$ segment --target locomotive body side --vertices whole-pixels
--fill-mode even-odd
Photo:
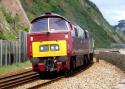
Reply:
[[[91,63],[93,60],[93,47],[92,43],[93,45],[93,40],[91,36],[88,32],[88,31],[83,29],[77,25],[73,25],[73,30],[71,30],[71,35],[73,40],[72,43],[73,46],[72,49],[73,47],[72,52],[72,56],[76,58],[73,59],[75,60],[75,64],[76,66],[74,67],[77,67]]]

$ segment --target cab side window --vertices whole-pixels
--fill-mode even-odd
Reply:
[[[75,37],[75,30],[71,30],[71,33],[72,37]]]
[[[78,27],[78,32],[79,30],[78,35],[79,33],[79,38],[84,38],[84,32],[82,28]]]
[[[85,39],[88,39],[89,35],[87,30],[85,30]]]
[[[78,37],[78,29],[76,28],[74,28],[75,32],[75,37]]]

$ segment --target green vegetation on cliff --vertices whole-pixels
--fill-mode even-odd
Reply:
[[[20,24],[19,16],[17,15],[13,16],[15,15],[12,15],[11,11],[10,13],[9,10],[5,9],[7,8],[5,7],[1,4],[0,5],[0,39],[11,40],[17,39],[15,38],[18,36],[19,30],[25,30],[26,26],[25,28],[22,24]]]
[[[122,41],[116,33],[112,28],[106,21],[103,17],[99,10],[96,6],[95,4],[88,0],[21,0],[21,2],[30,20],[31,20],[37,16],[38,16],[42,13],[47,12],[52,12],[60,14],[66,17],[72,21],[76,22],[77,24],[86,29],[91,33],[95,40],[95,46],[99,48],[108,48],[113,43],[122,43]]]
[[[12,30],[11,31],[11,27],[9,23],[11,23],[11,22],[13,18],[5,9],[4,7],[0,5],[0,39],[10,39],[8,40],[15,38],[15,37]]]

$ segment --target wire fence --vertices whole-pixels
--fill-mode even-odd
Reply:
[[[0,40],[0,66],[14,64],[14,63],[18,63],[26,61],[28,59],[27,56],[27,46],[26,48],[27,44],[26,46],[27,39],[26,41],[26,34],[28,33],[24,32],[19,32],[19,38],[15,41]]]

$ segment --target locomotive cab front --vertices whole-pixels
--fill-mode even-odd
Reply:
[[[52,14],[46,14],[34,19],[31,23],[31,25],[30,30],[27,36],[28,48],[28,56],[30,60],[31,61],[33,66],[33,70],[38,72],[55,71],[55,70],[58,71],[62,70],[67,69],[67,68],[66,64],[68,63],[67,58],[67,57],[71,52],[71,38],[70,29],[71,31],[70,23],[64,18],[58,15]]]

